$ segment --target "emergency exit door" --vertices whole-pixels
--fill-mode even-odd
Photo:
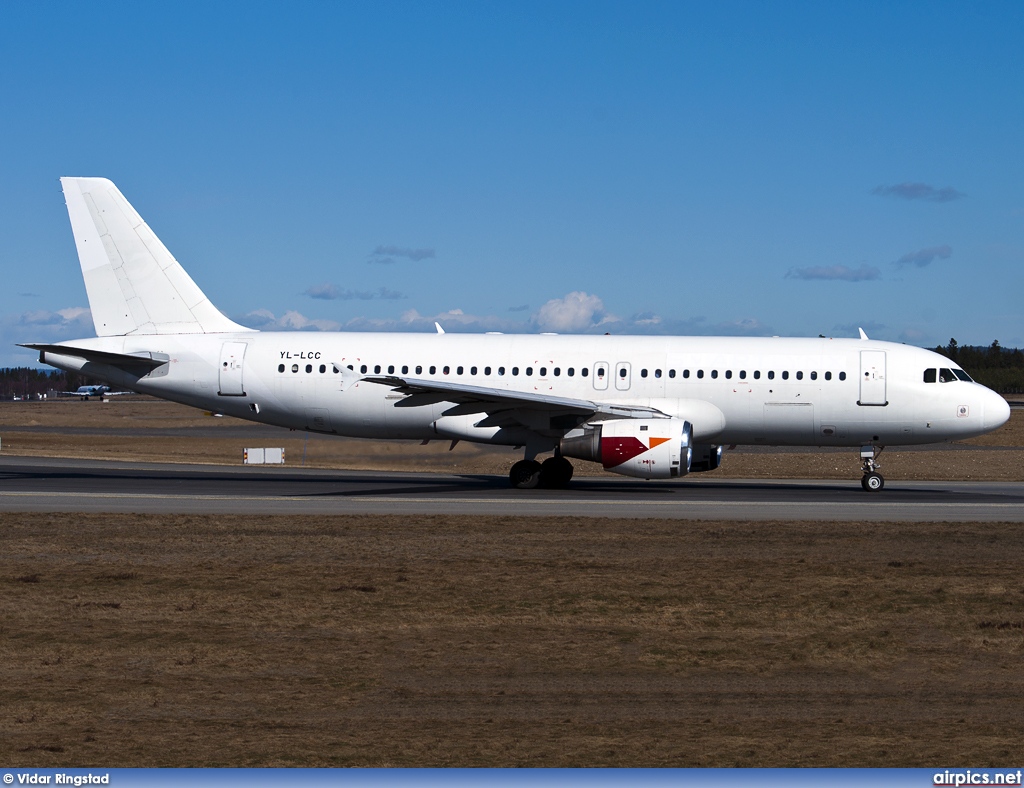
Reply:
[[[243,342],[227,342],[222,345],[219,368],[219,395],[224,396],[245,396],[245,391],[243,385],[243,360],[247,344]]]
[[[887,406],[886,391],[886,351],[861,351],[860,394],[858,405],[867,406]]]

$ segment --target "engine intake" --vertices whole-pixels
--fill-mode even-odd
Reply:
[[[568,434],[558,444],[562,455],[601,463],[606,470],[623,475],[647,479],[665,479],[682,477],[690,471],[692,458],[692,426],[688,421],[677,419],[615,419],[585,426]]]

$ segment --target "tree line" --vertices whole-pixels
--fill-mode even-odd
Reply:
[[[100,382],[77,373],[58,370],[50,370],[25,367],[0,368],[0,400],[10,400],[16,397],[35,399],[51,390],[62,391],[73,391],[83,385],[92,385]]]
[[[1003,348],[997,340],[988,346],[960,346],[955,339],[951,338],[948,345],[935,347],[934,351],[950,359],[969,373],[974,380],[1002,394],[1024,394],[1024,350],[1013,348]]]

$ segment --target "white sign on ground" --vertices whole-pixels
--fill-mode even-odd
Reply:
[[[243,460],[244,464],[284,464],[285,460],[285,448],[278,448],[264,447],[262,448],[247,448],[243,449]]]

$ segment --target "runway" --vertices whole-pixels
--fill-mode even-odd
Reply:
[[[39,458],[1,457],[0,462],[0,512],[81,512],[269,515],[273,514],[508,515],[824,521],[921,521],[1024,522],[1024,482],[888,482],[885,490],[877,494],[864,493],[856,479],[846,482],[803,480],[755,480],[715,479],[694,475],[680,481],[654,482],[608,477],[578,477],[567,490],[515,490],[500,476],[308,470],[299,468],[181,465]]]

